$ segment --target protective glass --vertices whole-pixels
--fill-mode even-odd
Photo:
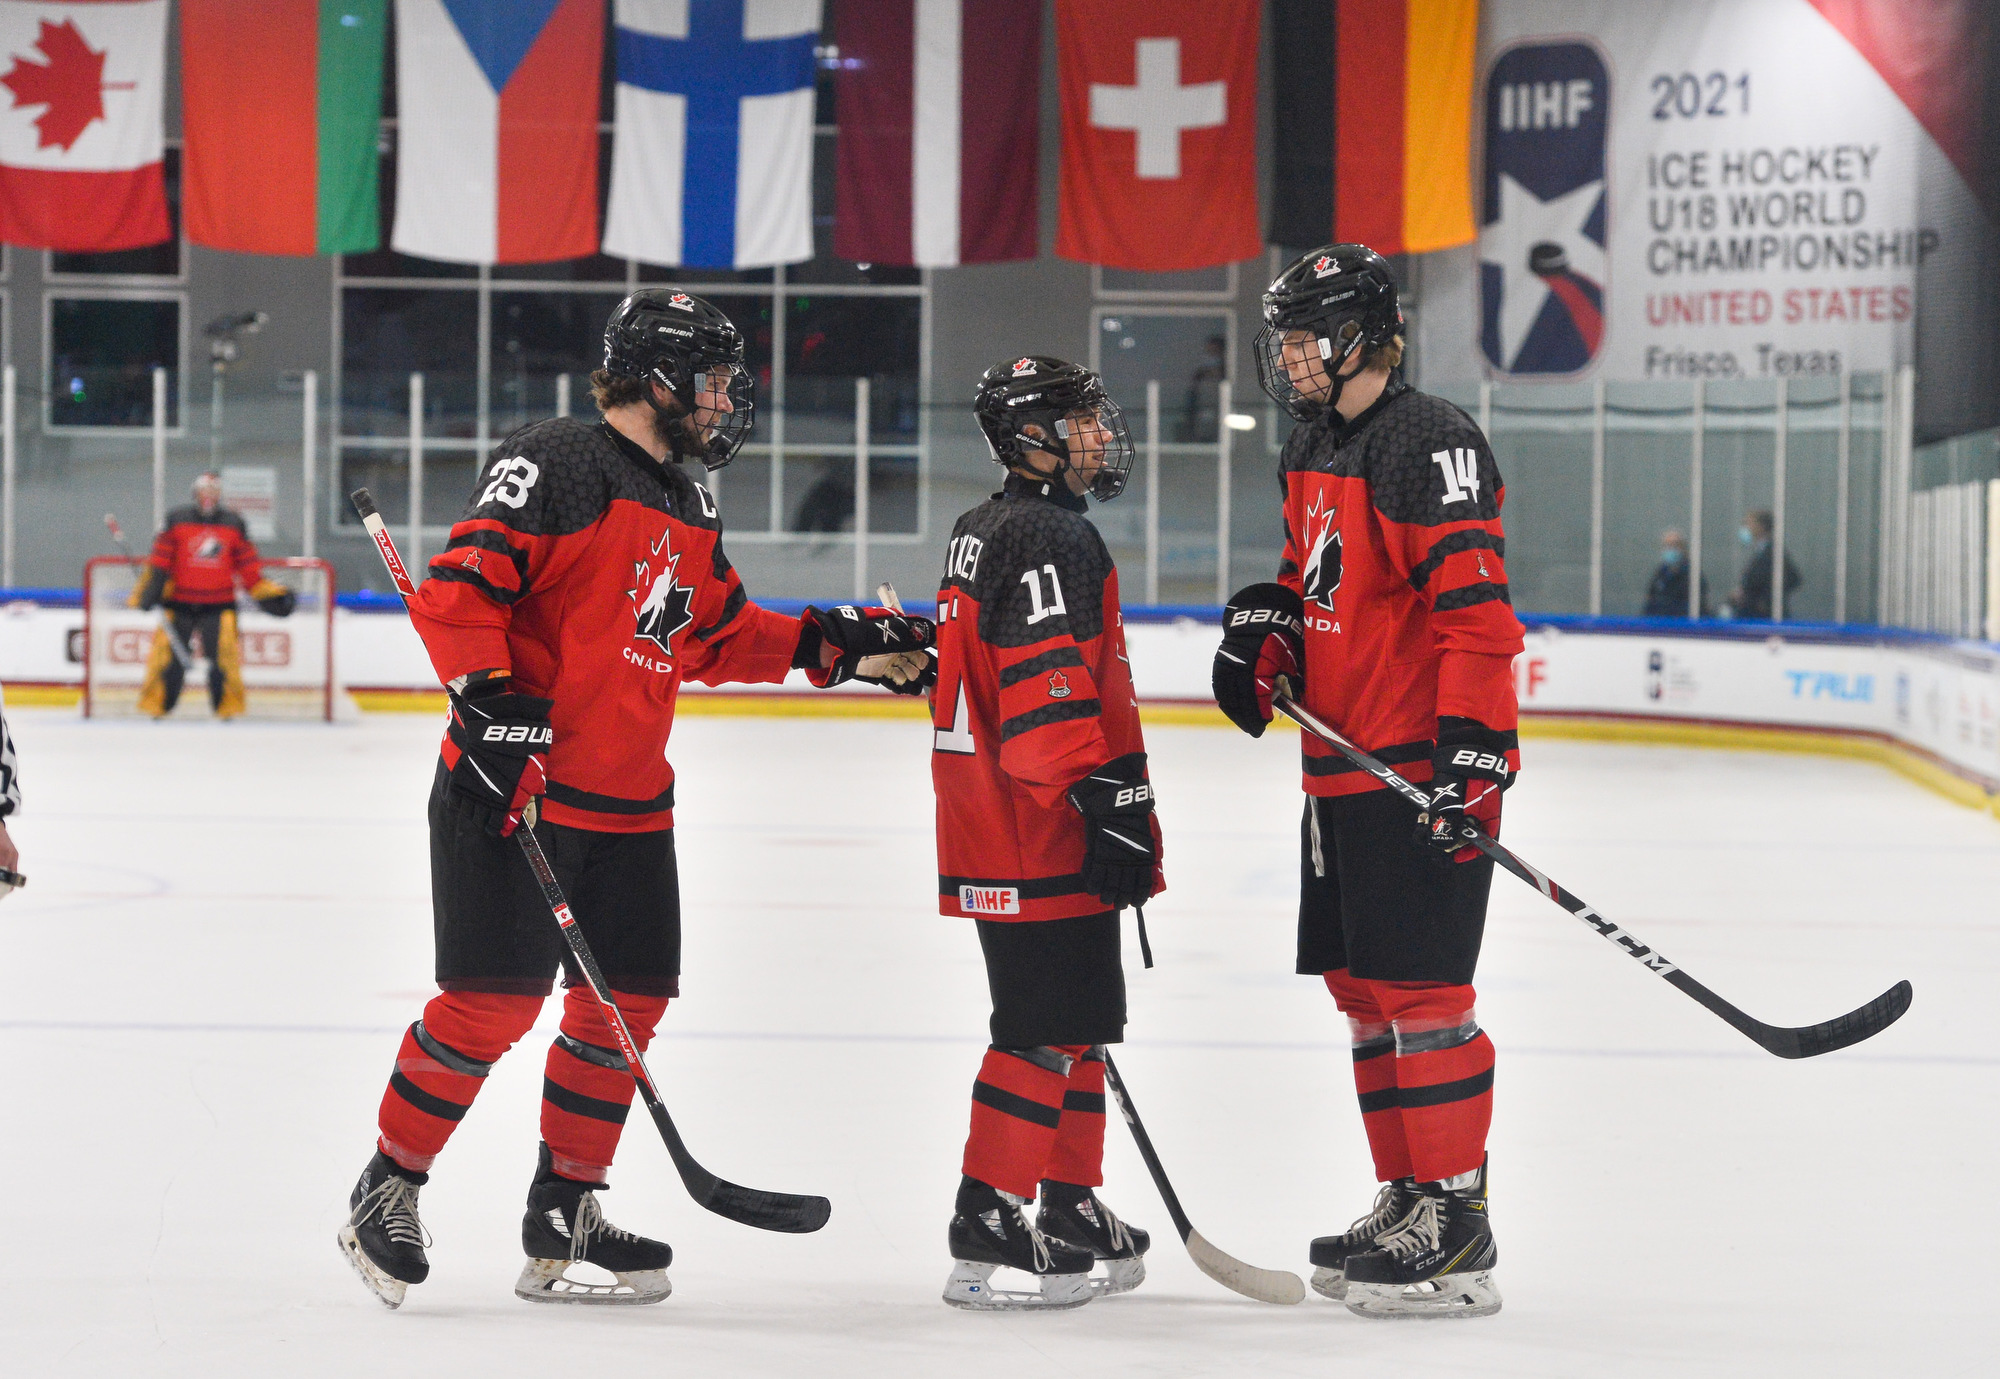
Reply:
[[[1124,491],[1137,453],[1121,412],[1115,403],[1106,398],[1092,406],[1074,411],[1055,421],[1056,435],[1064,441],[1070,467],[1085,480],[1087,492],[1101,503],[1109,502]]]

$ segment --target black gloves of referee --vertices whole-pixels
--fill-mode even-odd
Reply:
[[[1082,877],[1085,891],[1112,909],[1142,905],[1151,897],[1159,855],[1153,820],[1155,796],[1146,774],[1146,755],[1141,752],[1118,757],[1100,766],[1070,787],[1067,798],[1083,817],[1086,828]]]

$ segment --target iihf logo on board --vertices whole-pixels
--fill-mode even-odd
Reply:
[[[1487,78],[1485,105],[1486,145],[1480,249],[1481,350],[1495,372],[1516,376],[1574,374],[1592,363],[1603,340],[1607,241],[1606,145],[1610,99],[1608,72],[1600,55],[1590,45],[1571,41],[1515,45],[1496,55]]]

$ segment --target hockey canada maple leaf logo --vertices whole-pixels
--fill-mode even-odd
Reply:
[[[1034,374],[1036,370],[1035,362],[1032,358],[1024,357],[1015,362],[1012,367],[1012,376],[1017,378]]]
[[[0,80],[12,93],[15,108],[45,106],[44,112],[35,119],[39,148],[56,147],[69,151],[91,123],[106,117],[102,94],[106,89],[135,90],[136,83],[104,83],[105,50],[92,49],[72,19],[57,25],[42,19],[35,48],[48,60],[44,63],[32,62],[15,53],[13,67]]]
[[[1051,672],[1048,687],[1049,698],[1058,699],[1063,699],[1071,696],[1072,690],[1066,677],[1060,669]]]
[[[1333,271],[1333,262],[1330,256],[1322,255],[1313,265],[1316,277],[1326,277]]]
[[[1322,494],[1315,498],[1306,515],[1305,541],[1307,554],[1301,570],[1304,598],[1330,611],[1334,610],[1334,595],[1341,581],[1342,538],[1337,526],[1337,510]]]
[[[633,603],[636,619],[635,640],[651,641],[667,658],[673,655],[672,638],[692,623],[692,590],[678,585],[675,578],[679,556],[668,548],[668,533],[663,532],[651,549],[649,559],[635,563],[635,587],[627,593]],[[659,557],[664,550],[667,554],[664,566],[655,575],[650,557]]]

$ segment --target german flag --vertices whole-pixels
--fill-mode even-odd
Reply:
[[[1478,0],[1272,0],[1276,149],[1270,242],[1300,249],[1331,241],[1365,244],[1384,254],[1418,253],[1455,246],[1475,239],[1470,162]]]

